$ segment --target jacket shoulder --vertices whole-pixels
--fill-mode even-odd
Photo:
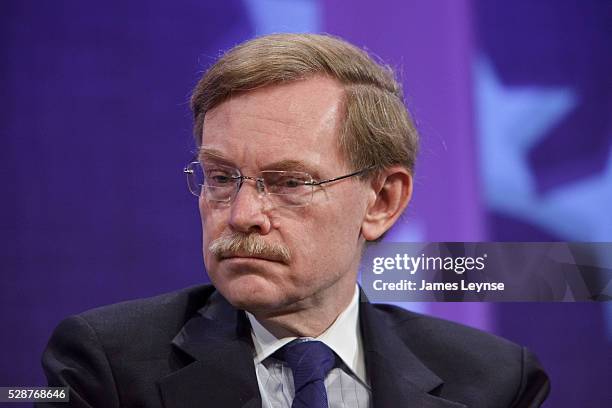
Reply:
[[[166,354],[171,346],[171,342],[184,325],[207,301],[215,288],[211,285],[199,285],[151,297],[132,300],[109,305],[89,310],[65,319],[59,324],[52,335],[48,346],[80,341],[85,344],[84,339],[103,348],[111,361],[115,356],[130,355],[134,358],[144,358],[149,359],[153,356]]]
[[[546,397],[549,391],[549,381],[536,356],[527,349],[508,340],[480,330],[450,321],[405,310],[393,305],[378,304],[374,306],[379,318],[384,319],[389,327],[401,340],[427,367],[438,375],[445,383],[441,395],[461,396],[456,400],[468,399],[464,394],[465,390],[473,389],[476,383],[480,392],[471,392],[469,398],[475,406],[486,406],[492,401],[500,401],[499,406],[538,406]],[[524,401],[531,401],[532,405]]]
[[[122,337],[145,339],[149,336],[154,336],[165,339],[169,336],[174,337],[185,323],[204,305],[214,290],[213,285],[198,285],[151,297],[126,301],[89,310],[74,316],[88,325],[101,337],[109,336],[113,338]]]
[[[42,358],[42,364],[50,386],[70,386],[70,406],[79,407],[102,406],[106,407],[133,406],[159,406],[155,381],[172,371],[173,365],[181,363],[172,359],[171,342],[181,328],[207,301],[214,289],[210,284],[188,288],[158,296],[119,303],[90,310],[64,319],[57,327],[51,337]],[[138,400],[138,403],[125,403]]]
[[[373,306],[377,311],[396,332],[408,345],[417,347],[418,350],[421,345],[429,347],[433,345],[444,345],[445,349],[454,349],[458,352],[462,351],[467,352],[471,349],[477,349],[481,352],[485,349],[491,348],[498,352],[514,354],[520,352],[521,346],[503,338],[465,325],[443,319],[409,311],[393,305],[377,304]]]

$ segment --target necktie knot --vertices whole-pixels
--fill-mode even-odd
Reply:
[[[330,348],[320,341],[302,341],[298,340],[284,346],[278,353],[279,357],[287,363],[292,370],[295,388],[295,397],[292,407],[327,407],[327,397],[324,385],[324,380],[326,376],[335,364],[335,354]]]

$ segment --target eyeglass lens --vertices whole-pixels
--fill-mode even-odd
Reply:
[[[312,177],[306,173],[294,171],[279,171],[269,170],[263,171],[256,177],[241,176],[237,170],[220,166],[207,166],[203,168],[198,162],[192,162],[186,170],[189,188],[192,193],[197,196],[203,195],[209,201],[225,203],[230,203],[234,199],[245,180],[251,179],[258,183],[258,190],[260,183],[263,187],[263,192],[277,206],[305,206],[311,201],[313,192]]]

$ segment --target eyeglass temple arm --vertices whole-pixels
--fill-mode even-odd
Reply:
[[[355,176],[370,170],[374,168],[375,166],[373,165],[368,167],[367,167],[358,171],[345,175],[329,179],[316,182],[314,181],[306,184],[315,185],[320,185],[336,181]]]

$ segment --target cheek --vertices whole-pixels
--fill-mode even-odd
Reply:
[[[329,197],[328,205],[322,215],[321,223],[330,234],[335,234],[335,238],[344,242],[349,241],[352,243],[358,238],[365,212],[365,205],[363,205],[363,197],[354,190],[343,188],[342,191],[338,191],[335,195]],[[345,186],[338,185],[338,190]]]
[[[327,262],[334,262],[335,258],[340,263],[351,262],[354,257],[359,244],[364,213],[361,203],[360,198],[356,195],[335,196],[333,203],[324,213],[324,217],[320,222],[321,229],[317,232],[318,236],[325,237],[327,242],[325,247],[323,247],[321,256],[328,256]]]
[[[206,202],[200,199],[199,208],[202,228],[203,248],[206,262],[207,260],[208,253],[207,249],[210,242],[221,236],[227,225],[227,215],[224,209],[213,209],[207,206]]]
[[[206,230],[213,230],[221,224],[226,223],[227,217],[227,212],[228,208],[220,207],[212,207],[201,197],[198,204],[199,208],[199,212],[202,224],[202,227]]]
[[[295,227],[295,233],[291,238],[293,249],[299,256],[295,259],[300,263],[301,277],[308,279],[317,273],[317,270],[324,270],[331,274],[339,273],[353,261],[358,243],[360,228],[359,216],[356,212],[345,207],[339,206],[337,201],[336,205],[311,207],[312,211],[308,214],[304,214],[304,221]]]

